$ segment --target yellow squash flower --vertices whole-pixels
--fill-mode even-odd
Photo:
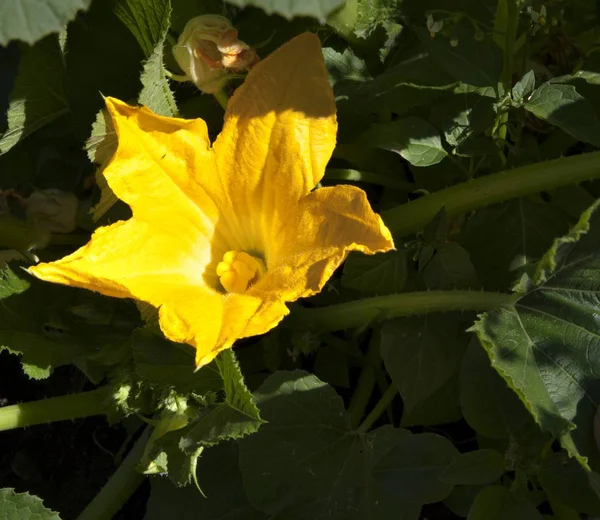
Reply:
[[[159,117],[146,108],[135,108],[115,99],[106,99],[118,138],[118,149],[103,174],[116,195],[132,207],[133,218],[97,230],[88,244],[59,261],[36,265],[29,270],[43,280],[89,289],[109,296],[139,299],[159,308],[159,325],[167,338],[195,346],[197,367],[207,364],[221,351],[231,347],[237,339],[262,334],[276,326],[288,312],[286,303],[318,293],[351,250],[372,254],[394,248],[389,230],[372,210],[363,190],[348,185],[313,189],[321,179],[334,147],[337,127],[334,97],[329,85],[318,38],[308,33],[294,38],[252,69],[229,103],[222,132],[211,146],[205,121]]]

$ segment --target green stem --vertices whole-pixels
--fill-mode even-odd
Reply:
[[[229,98],[225,91],[222,89],[213,94],[215,98],[222,108],[226,111],[229,99]]]
[[[549,190],[562,186],[600,178],[600,152],[594,152],[530,165],[481,177],[473,181],[461,183],[381,213],[384,221],[395,236],[400,237],[419,231],[428,224],[443,207],[450,218],[493,204],[545,190]]]
[[[151,427],[147,427],[116,471],[100,491],[77,518],[77,520],[110,520],[121,509],[123,505],[144,481],[146,477],[137,470],[137,466],[144,452],[150,433]]]
[[[393,400],[397,393],[397,388],[392,384],[387,390],[373,409],[357,429],[358,433],[367,433],[377,420],[386,410]]]
[[[375,320],[386,319],[436,312],[459,311],[480,311],[499,308],[512,308],[519,295],[490,292],[472,291],[427,291],[425,292],[412,292],[368,298],[324,307],[295,309],[286,320],[285,325],[290,328],[307,330],[307,328],[321,332],[340,330],[360,326]]]
[[[358,380],[356,389],[353,394],[351,401],[348,407],[348,413],[351,427],[356,428],[360,423],[376,383],[376,364],[380,363],[379,347],[380,339],[379,331],[374,329],[365,360],[365,364],[362,369]]]
[[[105,400],[107,396],[107,390],[105,386],[92,391],[45,399],[8,406],[0,408],[0,431],[8,430],[41,424],[104,414],[106,409]]]

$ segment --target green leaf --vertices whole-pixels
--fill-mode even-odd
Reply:
[[[529,70],[513,87],[511,91],[512,96],[517,102],[521,102],[525,100],[533,91],[535,87],[535,74],[533,70]]]
[[[460,517],[466,518],[471,508],[475,498],[482,488],[481,486],[461,486],[459,485],[454,487],[451,493],[442,503],[456,515]]]
[[[504,457],[497,451],[490,449],[481,449],[462,454],[445,469],[439,478],[444,482],[455,485],[482,485],[494,483],[504,474],[505,468]]]
[[[362,254],[351,254],[344,264],[341,282],[344,287],[355,290],[380,294],[388,294],[402,291],[407,277],[407,252],[401,249],[384,254],[369,256]]]
[[[358,0],[356,8],[357,18],[354,27],[354,34],[362,39],[368,40],[369,47],[376,46],[379,50],[379,56],[382,61],[387,57],[391,50],[396,38],[402,30],[402,26],[398,21],[401,1],[397,0]],[[352,7],[353,1],[347,1],[346,5]]]
[[[43,37],[51,33],[56,33],[62,30],[68,22],[74,18],[79,10],[86,10],[89,6],[92,0],[4,0],[0,10],[0,46],[5,46],[10,40],[19,40],[32,44]]]
[[[96,118],[98,111],[104,107],[103,96],[110,96],[130,102],[136,98],[141,88],[139,76],[144,56],[135,39],[125,25],[119,22],[114,13],[115,7],[126,0],[105,0],[101,2],[94,2],[85,18],[76,20],[68,26],[66,48],[64,56],[66,69],[66,89],[77,136],[82,142],[90,136],[90,128]],[[110,66],[99,66],[102,64],[110,64]]]
[[[195,451],[201,446],[213,445],[221,441],[231,439],[238,439],[256,432],[263,423],[252,395],[246,386],[238,363],[232,350],[228,349],[220,353],[215,360],[217,367],[222,379],[225,393],[225,401],[203,410],[199,418],[192,423],[191,427],[186,430],[179,444],[180,448],[189,453]]]
[[[511,438],[523,438],[522,432],[528,431],[533,424],[533,420],[517,396],[491,366],[489,359],[477,340],[472,340],[463,359],[461,370],[461,403],[465,420],[477,432],[492,439]]]
[[[461,24],[455,28],[454,38],[458,41],[458,45],[453,48],[449,39],[441,35],[432,39],[425,29],[416,31],[420,40],[436,62],[439,67],[456,80],[467,85],[479,88],[490,87],[495,90],[499,81],[503,62],[501,49],[489,37],[479,42],[474,39],[472,27]]]
[[[21,293],[28,289],[30,285],[28,281],[23,277],[18,276],[6,265],[0,269],[0,299],[6,298],[12,295]]]
[[[542,516],[530,502],[503,486],[491,486],[485,488],[478,494],[468,515],[467,520],[543,520]]]
[[[461,245],[456,242],[447,242],[436,248],[435,253],[431,259],[423,269],[423,279],[428,289],[443,290],[443,289],[476,288],[480,285],[469,254]]]
[[[437,99],[452,92],[458,83],[451,77],[435,66],[435,62],[427,55],[421,55],[391,67],[383,73],[368,81],[359,84],[351,96],[351,100],[355,100],[353,106],[354,110],[364,113],[373,112],[384,109],[388,109],[399,115],[403,115],[414,108],[431,104]]]
[[[414,426],[429,426],[453,423],[462,419],[462,413],[460,405],[460,395],[459,380],[458,376],[454,376],[430,395],[417,403],[413,407],[410,411],[403,411],[400,425],[407,428]]]
[[[197,478],[199,486],[205,496],[194,486],[176,487],[167,479],[159,477],[151,477],[151,491],[143,520],[162,520],[173,517],[183,520],[258,520],[267,520],[268,516],[256,510],[249,502],[244,491],[242,479],[238,465],[238,451],[237,444],[233,442],[225,442],[204,450],[197,464]]]
[[[398,518],[417,520],[422,502],[445,496],[451,487],[439,482],[439,474],[457,454],[451,443],[444,438],[431,434],[413,435],[406,431],[386,426],[364,435],[350,429],[342,401],[333,389],[306,372],[276,372],[263,383],[255,395],[263,417],[268,421],[258,433],[240,440],[240,465],[248,498],[259,509],[281,519],[297,518],[353,520]]]
[[[0,490],[0,520],[60,520],[58,514],[44,507],[42,500],[35,496],[25,493],[15,493],[13,489],[5,488]]]
[[[582,96],[578,93],[574,86],[570,85],[551,82],[546,82],[533,92],[530,98],[523,107],[536,116],[560,128],[571,135],[584,142],[600,147],[600,123],[591,104]]]
[[[131,340],[136,372],[145,382],[167,387],[172,387],[183,393],[194,392],[201,395],[207,392],[220,390],[223,386],[222,377],[215,363],[210,364],[195,372],[194,354],[195,350],[191,346],[171,342],[156,334],[144,329],[139,329],[134,332]]]
[[[416,117],[409,117],[385,124],[374,124],[359,140],[361,144],[396,152],[413,165],[423,167],[432,165],[441,162],[447,154],[442,145],[438,130],[428,122]]]
[[[478,274],[486,289],[507,290],[518,275],[516,271],[538,261],[552,243],[555,237],[567,231],[568,227],[568,216],[555,206],[544,202],[537,202],[529,198],[521,198],[477,211],[467,222],[459,240],[468,252]]]
[[[600,386],[598,360],[592,353],[600,347],[596,323],[599,310],[600,274],[600,255],[598,251],[600,236],[600,220],[596,203],[582,215],[580,220],[567,235],[558,239],[538,264],[531,282],[525,277],[519,287],[525,294],[517,302],[513,310],[499,310],[484,314],[473,328],[490,356],[493,365],[520,397],[541,427],[561,439],[564,447],[584,464],[587,456],[591,465],[597,467],[600,461],[592,433],[593,418],[600,398]]]
[[[5,299],[0,307],[0,349],[20,356],[24,371],[30,378],[41,379],[49,376],[53,368],[70,363],[76,364],[93,379],[98,380],[89,371],[96,357],[106,356],[105,349],[118,351],[121,345],[139,323],[130,313],[131,303],[118,300],[109,300],[97,294],[47,283],[32,278],[28,290]]]
[[[331,86],[336,88],[336,94],[339,87],[347,83],[361,83],[371,78],[364,60],[358,58],[350,48],[345,49],[342,54],[329,46],[322,49],[324,59],[328,73]]]
[[[268,14],[275,13],[289,19],[294,17],[307,16],[316,18],[323,24],[328,15],[344,4],[344,0],[310,0],[306,1],[286,0],[227,0],[233,4],[241,7],[250,6],[254,6],[262,8]]]
[[[7,118],[8,126],[5,132],[0,136],[0,154],[4,154],[19,142],[32,133],[70,112],[64,88],[64,69],[62,53],[56,36],[49,36],[24,52],[20,63],[18,72],[13,89],[10,96]],[[4,19],[0,13],[0,20]]]
[[[402,397],[404,405],[403,414],[410,414],[414,408],[446,384],[460,369],[462,357],[466,349],[468,337],[464,332],[464,323],[455,315],[433,315],[421,317],[397,319],[384,323],[381,332],[381,354],[386,368]]]
[[[553,453],[544,460],[538,471],[538,477],[540,484],[551,500],[557,500],[571,507],[580,512],[595,516],[600,514],[600,500],[588,482],[588,474],[575,459],[569,457],[563,453]]]
[[[170,25],[171,5],[171,0],[127,0],[127,7],[121,6],[117,11],[117,15],[124,22],[134,35],[148,59],[144,65],[144,69],[140,78],[143,86],[137,101],[158,114],[172,117],[178,114],[177,106],[166,75],[163,63],[163,50]]]

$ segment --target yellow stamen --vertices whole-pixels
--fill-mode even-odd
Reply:
[[[216,266],[216,272],[219,277],[221,284],[226,291],[232,293],[242,293],[247,290],[248,286],[262,274],[263,268],[261,261],[245,252],[235,251],[229,251],[224,254],[222,261]]]

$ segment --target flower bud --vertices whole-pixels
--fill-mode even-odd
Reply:
[[[54,233],[71,233],[76,227],[76,214],[79,202],[74,194],[56,189],[45,189],[47,190],[36,191],[27,198],[22,201],[25,208],[27,217],[32,220],[40,227]]]
[[[202,15],[189,20],[173,49],[175,59],[188,78],[201,90],[208,93],[215,93],[221,89],[227,80],[228,72],[249,69],[257,63],[259,59],[255,51],[242,41],[238,39],[237,31],[226,18],[216,15]]]

